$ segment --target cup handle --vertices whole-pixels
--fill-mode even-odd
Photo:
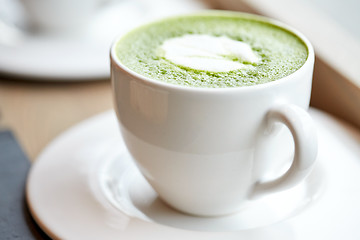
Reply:
[[[301,108],[294,105],[286,104],[284,105],[279,105],[274,107],[267,113],[266,117],[269,131],[273,128],[276,122],[284,123],[289,129],[293,137],[295,146],[293,162],[287,172],[278,178],[277,179],[265,182],[256,182],[249,198],[254,199],[268,193],[275,192],[287,189],[299,183],[306,178],[313,168],[317,154],[317,143],[316,130],[313,121],[307,112]]]

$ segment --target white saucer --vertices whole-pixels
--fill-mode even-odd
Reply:
[[[202,218],[185,215],[175,211],[168,207],[158,199],[156,194],[136,170],[127,152],[119,133],[115,114],[111,111],[92,118],[67,131],[50,144],[39,157],[29,173],[27,189],[27,198],[32,215],[44,231],[52,237],[58,239],[205,239],[281,239],[292,240],[307,239],[360,239],[360,229],[357,225],[360,221],[360,132],[317,110],[311,109],[310,113],[317,124],[319,139],[319,149],[318,164],[314,171],[304,183],[290,190],[269,196],[251,203],[237,214],[215,218]]]
[[[43,34],[33,34],[14,26],[26,24],[21,7],[15,0],[0,0],[0,6],[5,7],[0,10],[0,73],[21,77],[28,77],[38,80],[51,80],[64,81],[104,79],[109,77],[110,73],[109,52],[110,46],[115,37],[124,32],[136,26],[155,19],[175,14],[180,14],[207,8],[206,5],[197,0],[155,0],[151,1],[145,0],[113,0],[100,11],[83,31],[76,35],[60,36],[47,36]],[[16,23],[6,25],[6,22]]]

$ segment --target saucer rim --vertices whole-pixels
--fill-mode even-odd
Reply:
[[[31,213],[36,221],[44,231],[46,233],[54,239],[61,238],[61,234],[54,232],[50,229],[52,227],[46,224],[37,213],[36,207],[32,205],[32,201],[30,197],[31,193],[30,184],[32,176],[41,162],[41,160],[45,158],[47,153],[52,151],[54,146],[58,144],[61,144],[63,140],[82,129],[86,129],[89,126],[104,118],[110,118],[110,114],[114,120],[116,118],[114,112],[110,110],[90,118],[72,127],[60,135],[47,146],[37,159],[40,161],[36,161],[30,171],[26,188],[26,198]],[[174,233],[174,229],[182,235],[189,236],[196,235],[197,231],[178,229],[172,227],[161,225],[157,223],[152,223],[149,225],[155,229],[159,229],[163,230],[167,229],[164,234],[170,236],[169,234]],[[332,116],[325,114],[318,110],[314,109],[310,109],[310,115],[314,114],[318,117],[326,119]],[[213,237],[211,234],[202,236],[198,235],[199,238],[206,236],[207,237]],[[359,132],[355,132],[356,135],[360,136]],[[341,124],[346,125],[346,123],[340,122],[338,123]],[[140,221],[137,221],[137,223],[140,227]],[[288,222],[293,222],[293,219]],[[355,128],[351,130],[356,131]],[[220,235],[214,235],[218,237]],[[143,225],[142,227],[147,228]]]

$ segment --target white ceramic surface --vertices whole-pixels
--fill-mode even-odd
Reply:
[[[200,10],[207,6],[199,1],[185,0],[158,0],[154,1],[140,0],[133,1],[129,0],[107,0],[106,5],[102,7],[101,11],[97,12],[87,26],[76,34],[58,35],[37,34],[29,32],[27,28],[27,20],[24,16],[24,12],[16,1],[12,0],[0,0],[0,53],[0,72],[14,76],[22,77],[22,79],[28,79],[54,81],[64,81],[104,79],[109,77],[110,73],[109,64],[109,52],[110,46],[114,38],[119,34],[147,21],[166,16]]]
[[[145,221],[152,222],[181,229],[200,231],[235,231],[246,230],[270,225],[286,219],[300,212],[318,199],[321,194],[325,182],[322,172],[321,167],[317,167],[307,179],[297,186],[289,190],[276,193],[248,203],[235,213],[216,217],[198,217],[191,215],[184,214],[170,207],[163,202],[135,166],[126,148],[118,148],[114,147],[114,157],[107,159],[105,163],[99,169],[99,182],[101,190],[106,197],[116,208],[130,216],[139,218]]]
[[[157,199],[153,192],[136,171],[127,171],[126,169],[135,169],[126,157],[126,150],[118,131],[118,125],[114,112],[108,112],[94,117],[72,128],[53,141],[38,158],[30,171],[27,187],[27,200],[32,214],[41,227],[54,239],[160,239],[200,239],[229,239],[264,240],[268,239],[289,240],[316,240],[320,239],[335,240],[340,239],[355,240],[360,239],[360,230],[358,226],[360,218],[360,131],[326,114],[314,109],[310,109],[310,114],[317,126],[319,138],[319,151],[317,165],[312,175],[301,185],[291,190],[280,193],[289,198],[281,203],[276,202],[277,194],[272,195],[255,204],[265,210],[260,217],[253,215],[254,211],[251,207],[235,215],[219,218],[197,218],[181,214],[170,209]],[[107,194],[115,191],[129,195],[116,199]],[[116,178],[109,169],[116,171],[123,169]],[[111,185],[112,179],[117,180],[119,184]]]
[[[111,74],[116,111],[125,143],[143,175],[166,203],[183,212],[201,216],[218,216],[236,212],[247,202],[271,192],[287,189],[299,183],[311,172],[317,153],[316,131],[306,111],[309,105],[314,61],[314,50],[305,36],[285,24],[260,16],[222,11],[207,11],[194,16],[226,16],[253,19],[280,27],[299,37],[304,43],[309,53],[304,64],[292,74],[272,82],[252,86],[232,88],[209,88],[187,87],[163,82],[145,77],[131,70],[117,58],[117,46],[122,44],[122,37],[113,46],[111,52]],[[278,176],[270,180],[264,180],[264,176],[274,172],[273,165],[287,166],[292,162],[288,170],[284,172],[278,169]],[[285,137],[285,125],[291,131],[293,138]],[[294,151],[286,146],[288,142],[294,142]],[[284,156],[283,152],[290,152]],[[262,166],[269,165],[268,169]]]
[[[77,31],[79,27],[82,27],[87,24],[100,8],[104,1],[105,0],[79,0],[75,1],[71,0],[49,0],[45,1],[39,0],[20,0],[20,2],[24,8],[27,17],[31,27],[41,32],[47,33],[58,34],[66,32],[70,32]]]

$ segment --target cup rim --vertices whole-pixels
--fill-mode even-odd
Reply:
[[[154,87],[158,87],[170,90],[186,91],[198,93],[218,93],[239,91],[241,92],[267,88],[281,84],[285,82],[291,81],[291,79],[296,79],[295,75],[299,75],[309,67],[312,67],[315,57],[314,49],[312,45],[305,35],[293,27],[280,21],[267,17],[255,14],[224,10],[204,10],[193,13],[177,15],[149,22],[150,23],[143,24],[120,35],[113,41],[110,51],[111,66],[114,62],[118,68],[126,74],[136,78],[146,84]],[[219,88],[186,86],[169,83],[149,78],[138,73],[130,69],[122,63],[120,61],[116,56],[116,52],[115,50],[118,42],[130,32],[144,26],[150,25],[157,22],[184,16],[199,16],[204,15],[208,16],[211,15],[216,16],[216,14],[242,16],[251,19],[251,18],[271,24],[281,28],[297,36],[304,44],[308,51],[308,55],[304,64],[294,72],[284,77],[265,83],[252,85],[248,86],[230,87]]]

